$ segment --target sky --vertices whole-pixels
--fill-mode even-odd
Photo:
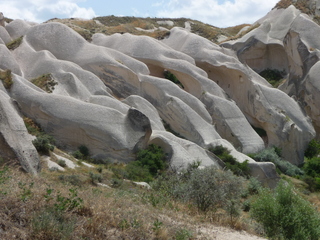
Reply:
[[[111,15],[120,16],[151,17],[176,18],[183,17],[201,21],[217,27],[227,27],[247,23],[251,24],[267,14],[276,4],[280,0],[185,0],[94,0],[0,0],[0,10],[6,18],[19,19],[40,23],[53,18],[79,18],[90,19],[94,17]]]

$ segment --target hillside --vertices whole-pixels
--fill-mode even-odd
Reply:
[[[38,203],[52,214],[47,207],[80,202],[74,192],[67,192],[63,185],[71,189],[75,186],[85,204],[81,211],[91,206],[91,186],[105,195],[112,195],[110,202],[120,201],[115,195],[130,192],[130,201],[135,201],[135,196],[148,196],[147,213],[153,224],[141,223],[146,234],[145,238],[176,239],[173,235],[203,220],[206,229],[196,238],[205,239],[211,235],[205,231],[213,231],[209,225],[216,220],[216,209],[203,219],[201,209],[181,200],[181,195],[166,192],[154,199],[154,194],[133,186],[134,182],[146,181],[152,184],[165,171],[183,174],[176,182],[183,181],[178,187],[184,197],[190,179],[208,169],[230,170],[244,178],[255,177],[264,187],[275,188],[281,177],[288,179],[283,174],[291,176],[295,185],[301,187],[302,196],[318,204],[318,193],[311,193],[320,189],[317,163],[311,172],[313,160],[320,152],[320,145],[316,141],[320,139],[319,96],[320,86],[318,76],[319,67],[320,31],[316,1],[288,1],[282,0],[265,16],[252,25],[242,25],[222,29],[190,19],[162,19],[106,16],[90,20],[78,19],[53,19],[41,24],[18,20],[9,20],[0,15],[0,134],[0,162],[3,167],[0,176],[1,193],[10,199],[21,198],[7,213],[2,213],[14,234],[20,234],[20,239],[28,239],[30,229],[21,224],[15,228],[11,221],[16,211],[26,202],[34,206],[27,209],[31,215],[33,211],[41,215],[42,208],[35,210]],[[115,239],[141,233],[141,228],[135,234],[134,219],[122,213],[106,226],[112,233],[105,230],[97,233],[101,240],[105,234],[114,234]],[[87,217],[94,216],[95,224],[101,224],[98,210],[88,210],[84,213],[73,211],[64,211],[64,220],[74,218],[86,225],[77,226],[72,234],[85,236],[91,231],[99,231],[97,225],[91,227]],[[255,226],[233,222],[233,213],[217,204],[225,219],[231,216],[225,225],[259,234],[267,234]],[[195,215],[190,221],[179,223],[185,217],[180,210],[177,219],[171,220],[170,208],[181,208],[188,213],[188,217]],[[58,201],[51,206],[42,196],[50,197],[46,186],[54,186],[56,194],[49,202]],[[158,201],[171,202],[163,209],[153,210]],[[240,197],[240,192],[235,198],[238,204],[249,201],[252,197]],[[32,175],[19,176],[17,165]],[[195,237],[197,230],[192,227],[192,237],[185,232],[185,239]],[[141,151],[147,151],[148,159],[140,160]],[[28,226],[35,220],[20,218]],[[246,185],[248,180],[234,180],[231,185],[242,182]],[[0,233],[9,234],[0,223]],[[307,154],[312,146],[316,149],[314,154]],[[160,232],[162,223],[166,225],[166,232]],[[7,205],[6,197],[0,197],[2,204]],[[267,152],[273,157],[257,157]],[[15,189],[13,195],[7,195],[10,188]],[[250,219],[246,212],[239,218]],[[143,204],[132,212],[145,208]],[[18,185],[11,179],[20,179]],[[64,198],[58,198],[63,190]],[[160,154],[161,160],[155,160]]]

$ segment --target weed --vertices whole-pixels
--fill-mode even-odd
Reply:
[[[79,187],[83,185],[83,183],[79,175],[76,175],[72,174],[74,175],[60,175],[58,178],[59,180],[63,182],[67,182],[75,186]]]
[[[32,119],[25,117],[24,116],[23,120],[27,129],[29,134],[36,136],[40,134],[41,133],[41,129]]]
[[[6,89],[10,89],[11,85],[12,87],[13,82],[12,77],[11,70],[8,69],[3,71],[1,69],[0,72],[0,80],[2,80],[3,84]]]
[[[175,234],[175,239],[178,240],[186,240],[193,239],[193,235],[192,232],[184,228],[177,230]]]
[[[31,226],[32,230],[31,235],[31,239],[37,239],[41,240],[50,239],[56,239],[67,240],[72,239],[71,237],[75,228],[76,223],[74,219],[67,216],[60,211],[56,211],[51,208],[46,208],[38,212],[34,213],[31,222]]]
[[[164,223],[158,220],[160,219],[156,219],[153,223],[153,225],[152,230],[156,232],[160,230],[160,229],[163,224]]]
[[[56,197],[56,202],[54,205],[55,209],[58,211],[71,211],[81,207],[82,205],[83,199],[79,197],[78,198],[78,194],[77,189],[73,188],[69,189],[69,196],[67,197],[62,196],[60,192],[59,191]],[[48,195],[49,197],[51,193],[49,194],[47,191]]]
[[[92,172],[89,172],[89,177],[91,181],[92,184],[96,185],[98,181],[99,182],[102,182],[102,175],[100,174],[96,174]]]
[[[19,47],[22,42],[23,38],[23,36],[22,36],[18,38],[13,40],[7,44],[6,45],[8,49],[13,50]]]
[[[48,135],[44,133],[42,133],[38,135],[36,139],[32,141],[33,144],[37,150],[39,152],[43,154],[49,154],[49,151],[53,151],[54,149],[54,145],[55,141],[52,136]]]
[[[65,161],[66,160],[59,159],[57,163],[58,163],[58,165],[64,168],[68,166],[67,165]]]
[[[49,93],[52,93],[55,88],[55,85],[59,84],[54,80],[53,76],[49,73],[50,74],[44,74],[36,78],[30,80],[32,83],[45,91]]]
[[[34,184],[34,182],[32,182],[29,184],[24,183],[20,182],[19,181],[18,185],[21,190],[22,191],[20,195],[20,199],[24,202],[25,202],[30,198],[34,195],[33,194],[31,190],[33,188]]]

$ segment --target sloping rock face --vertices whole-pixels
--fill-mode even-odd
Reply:
[[[249,33],[242,38],[232,42],[225,43],[224,46],[235,50],[242,63],[246,64],[258,73],[266,69],[275,69],[283,72],[285,80],[278,88],[297,101],[303,112],[307,114],[311,119],[312,124],[316,131],[316,136],[319,140],[320,135],[319,98],[318,100],[319,90],[318,78],[319,58],[319,52],[320,42],[318,36],[320,33],[319,25],[315,23],[305,14],[303,14],[292,5],[286,9],[275,9],[262,19],[257,22],[260,26]],[[301,124],[295,126],[301,129],[301,131],[308,132],[314,135],[309,128],[302,127]],[[310,122],[309,120],[300,116],[299,119]],[[308,139],[311,137],[304,137],[303,138]],[[291,121],[292,117],[289,116]]]
[[[34,149],[21,119],[22,116],[27,116],[39,124],[45,131],[56,139],[59,146],[68,151],[76,150],[79,145],[86,145],[94,158],[109,158],[123,162],[134,161],[136,151],[153,143],[162,147],[166,153],[171,166],[179,170],[185,168],[194,161],[200,161],[203,167],[213,165],[220,169],[221,163],[218,158],[207,150],[211,147],[221,145],[229,149],[231,154],[240,162],[248,160],[253,175],[272,187],[278,178],[273,163],[257,163],[245,154],[258,152],[268,146],[281,147],[286,159],[296,164],[302,163],[305,146],[316,134],[308,117],[298,103],[282,91],[272,88],[270,84],[247,65],[242,63],[244,58],[239,55],[240,61],[234,50],[223,48],[203,38],[179,28],[173,28],[168,38],[161,41],[143,36],[134,36],[130,34],[116,34],[109,36],[94,34],[92,43],[87,42],[78,34],[63,24],[57,23],[32,24],[21,20],[16,20],[0,27],[0,70],[11,69],[13,84],[6,89],[1,86],[0,99],[1,114],[8,119],[0,124],[1,140],[1,154],[17,157],[27,171],[35,172],[39,171],[39,159],[31,157],[30,151]],[[50,91],[45,91],[32,83],[37,78],[48,74],[55,85]],[[14,50],[7,49],[5,43],[23,35],[22,43]],[[263,128],[269,134],[267,143],[257,133],[253,127]],[[11,132],[17,136],[24,135],[24,145],[13,144]],[[164,75],[169,72],[179,80],[180,84],[169,81]],[[17,124],[7,130],[9,115],[16,120]],[[316,76],[318,70],[314,69],[309,78]],[[231,43],[227,47],[234,48]],[[24,156],[21,151],[29,154]]]
[[[191,56],[195,59],[197,66],[208,72],[208,78],[216,82],[237,104],[246,117],[253,126],[264,129],[267,133],[268,139],[267,145],[281,147],[283,156],[289,161],[295,164],[301,164],[303,160],[304,151],[308,142],[314,137],[315,132],[310,120],[300,107],[298,103],[291,98],[286,94],[277,89],[271,88],[269,83],[248,67],[240,62],[235,55],[233,51],[228,50],[195,35],[179,29],[173,29],[169,38],[163,41],[168,45]]]

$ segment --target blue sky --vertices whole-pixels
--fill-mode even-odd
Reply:
[[[15,19],[21,19],[40,23],[55,17],[60,18],[68,18],[73,17],[89,19],[98,16],[105,16],[109,15],[122,16],[153,17],[175,18],[184,17],[202,21],[218,27],[224,27],[233,26],[244,23],[252,23],[262,17],[273,8],[279,0],[227,0],[229,1],[221,0],[148,0],[1,0],[0,5],[0,11],[7,17]]]

